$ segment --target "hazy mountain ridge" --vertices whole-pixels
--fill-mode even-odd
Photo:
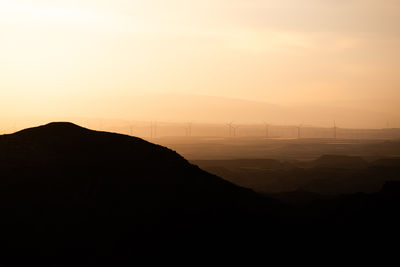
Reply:
[[[400,158],[384,158],[368,162],[361,157],[338,155],[323,155],[315,160],[309,161],[283,161],[263,159],[229,160],[194,160],[193,163],[197,164],[204,169],[236,184],[263,193],[272,193],[302,190],[318,194],[333,195],[348,193],[367,192],[365,193],[378,192],[387,181],[400,180]]]
[[[353,224],[369,218],[364,228],[378,222],[382,213],[392,226],[397,224],[396,210],[399,197],[396,183],[386,185],[384,190],[376,194],[349,195],[325,199],[307,193],[301,194],[306,206],[292,205],[290,201],[282,201],[282,197],[269,198],[233,184],[199,169],[171,150],[139,139],[112,133],[91,131],[68,123],[53,123],[47,125],[22,131],[12,135],[0,136],[0,164],[1,168],[0,191],[0,232],[3,240],[1,247],[6,256],[0,260],[11,266],[25,266],[29,262],[39,263],[43,266],[69,266],[73,265],[92,266],[103,266],[132,264],[140,257],[179,252],[183,255],[197,254],[206,257],[204,250],[218,252],[225,250],[243,253],[251,250],[261,240],[269,240],[261,246],[269,251],[290,240],[296,242],[306,228],[308,238],[329,226],[339,233],[353,230]],[[281,166],[274,161],[261,161],[273,166]],[[22,254],[30,257],[17,257]]]

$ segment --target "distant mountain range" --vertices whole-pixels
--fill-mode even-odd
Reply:
[[[394,182],[387,183],[380,192],[373,194],[356,194],[326,198],[304,192],[268,197],[238,186],[202,170],[171,150],[134,137],[104,132],[91,131],[69,123],[52,123],[47,125],[24,130],[11,135],[0,135],[0,230],[2,255],[0,266],[133,266],[140,259],[148,261],[169,257],[213,260],[234,254],[243,255],[259,249],[270,253],[283,247],[288,251],[288,244],[299,250],[304,239],[318,239],[323,231],[324,239],[314,244],[342,242],[342,238],[368,232],[369,237],[375,233],[382,234],[382,226],[394,237],[400,221],[397,215],[400,201],[400,185]],[[291,205],[296,198],[306,205]],[[321,159],[321,164],[325,164],[326,159]]]
[[[360,157],[352,156],[330,155],[324,155],[313,161],[280,161],[272,159],[253,159],[231,160],[194,160],[193,163],[198,165],[204,169],[238,185],[249,188],[261,193],[276,193],[296,191],[304,191],[326,195],[336,195],[363,192],[366,193],[378,192],[387,181],[400,181],[400,158],[385,158],[368,162]]]

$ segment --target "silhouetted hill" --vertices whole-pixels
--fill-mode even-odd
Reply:
[[[175,152],[163,147],[149,143],[141,139],[117,134],[87,130],[70,123],[52,123],[47,125],[21,131],[11,135],[0,136],[0,166],[1,170],[0,191],[1,222],[8,231],[2,237],[13,246],[18,246],[22,243],[29,247],[37,247],[44,249],[79,247],[83,249],[102,248],[106,251],[112,251],[114,246],[121,247],[138,247],[143,249],[147,246],[157,247],[166,240],[184,238],[187,233],[191,238],[200,237],[204,234],[219,234],[228,233],[243,222],[257,205],[252,205],[261,198],[250,190],[239,187],[214,175],[208,173],[189,163]],[[193,227],[198,228],[194,233]]]
[[[116,174],[127,171],[132,177],[129,184],[149,184],[153,185],[174,182],[175,186],[179,186],[185,183],[200,183],[192,190],[213,190],[226,189],[234,194],[239,193],[251,194],[251,192],[240,188],[215,176],[207,174],[189,163],[181,156],[167,148],[155,145],[138,138],[117,134],[93,131],[85,129],[70,123],[52,123],[47,125],[18,132],[12,135],[0,136],[1,160],[2,167],[6,169],[16,164],[30,168],[43,167],[51,168],[62,167],[75,168],[75,175],[81,175],[80,171],[84,173],[89,172],[100,174],[111,171]],[[180,177],[167,175],[176,174],[180,176],[196,173],[196,176],[184,180]],[[164,174],[160,177],[151,176],[159,173]],[[62,174],[59,168],[57,175]],[[197,176],[203,176],[200,180]]]
[[[290,164],[281,162],[277,160],[271,159],[238,159],[236,160],[193,160],[192,163],[200,165],[206,167],[225,166],[223,167],[230,168],[253,169],[261,169],[266,170],[270,169],[274,170],[291,168],[292,166]]]
[[[310,203],[322,200],[334,198],[334,197],[315,193],[306,191],[301,189],[295,191],[285,192],[267,194],[267,196],[277,199],[285,203],[288,203],[294,205],[309,205]]]
[[[371,163],[372,166],[379,167],[391,167],[395,168],[396,167],[400,167],[400,158],[382,158],[384,159],[379,159]]]
[[[275,160],[250,159],[242,160],[203,160],[191,161],[204,169],[238,185],[263,193],[281,193],[292,192],[300,190],[320,194],[332,195],[362,192],[370,193],[379,191],[382,186],[386,181],[400,180],[400,162],[398,158],[379,159],[372,162],[368,162],[360,157],[340,155],[324,155],[315,160],[309,161],[300,161],[282,162]]]
[[[368,165],[366,161],[365,161],[360,157],[349,156],[339,155],[324,155],[314,161],[312,165],[315,167],[324,168],[331,168],[352,169],[362,169],[367,167]]]
[[[380,192],[372,194],[351,194],[325,197],[306,190],[276,195],[272,198],[260,195],[201,170],[170,149],[149,143],[141,139],[112,133],[92,131],[69,123],[52,123],[44,126],[24,130],[14,134],[0,136],[0,229],[2,257],[0,263],[6,266],[132,266],[139,258],[149,260],[167,255],[181,258],[196,255],[192,260],[204,257],[211,260],[212,256],[242,255],[257,248],[264,252],[290,245],[299,250],[303,241],[320,237],[322,232],[324,239],[314,244],[334,243],[334,238],[343,239],[368,230],[370,235],[378,233],[384,226],[394,238],[399,221],[397,211],[399,203],[398,184],[394,182],[387,183]],[[245,166],[244,171],[256,172],[260,163],[266,171],[272,173],[271,168],[279,168],[278,173],[291,173],[290,179],[302,179],[316,170],[305,170],[297,167],[287,168],[287,164],[273,161],[258,161],[254,163],[239,160],[233,163]],[[381,173],[383,169],[372,167],[371,172]],[[321,168],[325,172],[333,169]]]

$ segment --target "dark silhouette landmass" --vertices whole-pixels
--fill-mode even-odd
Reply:
[[[209,257],[212,252],[221,254],[223,250],[244,252],[255,246],[265,251],[283,244],[297,244],[306,238],[317,237],[322,233],[327,240],[332,240],[338,233],[351,239],[367,230],[369,237],[386,229],[394,239],[399,220],[397,216],[400,198],[400,184],[394,181],[385,183],[380,192],[351,194],[326,197],[307,192],[299,192],[288,195],[266,195],[241,187],[200,169],[170,149],[149,143],[141,139],[112,133],[92,131],[69,123],[52,123],[44,126],[24,130],[11,135],[0,136],[0,219],[1,248],[4,255],[0,262],[6,266],[25,266],[30,265],[53,266],[131,266],[141,257],[149,256],[148,260],[165,253],[179,257],[195,254],[199,257]],[[270,160],[269,165],[289,171],[292,166]],[[330,168],[330,161],[322,157],[315,165]],[[350,164],[365,168],[363,160],[352,159]],[[376,166],[392,165],[391,161],[375,162]],[[248,163],[248,168],[255,167]]]
[[[207,160],[240,160],[271,159],[285,162],[302,161],[313,161],[324,155],[331,155],[361,157],[369,162],[384,158],[400,158],[400,139],[394,139],[390,140],[376,139],[367,140],[357,139],[307,138],[288,139],[284,138],[244,137],[225,138],[221,137],[197,137],[193,136],[188,138],[178,137],[165,137],[156,139],[151,141],[156,143],[173,149],[190,161]]]
[[[327,195],[333,195],[363,192],[368,193],[378,192],[387,181],[400,181],[400,158],[384,158],[376,160],[367,161],[360,157],[339,155],[324,155],[315,160],[309,161],[281,161],[270,159],[216,160],[202,160],[192,161],[192,163],[199,165],[202,169],[215,174],[242,187],[250,188],[260,193],[273,193],[297,191],[297,190]]]

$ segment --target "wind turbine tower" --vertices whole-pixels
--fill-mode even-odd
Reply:
[[[240,126],[233,126],[232,124],[231,128],[232,126],[233,133],[233,137],[236,137],[237,135],[237,131],[239,127]]]
[[[157,136],[157,122],[151,122],[150,129],[150,137],[152,138]]]
[[[192,123],[190,122],[189,123],[188,122],[184,128],[185,130],[185,135],[188,136],[192,136]]]
[[[337,139],[337,129],[336,122],[334,119],[334,139]]]
[[[189,136],[192,136],[192,122],[189,122],[188,125],[188,132]]]
[[[301,137],[301,129],[302,125],[301,123],[298,127],[297,125],[297,138],[300,139]]]
[[[269,129],[270,125],[268,123],[264,122],[265,128],[265,137],[268,138],[269,138]]]
[[[227,123],[227,125],[229,129],[229,137],[231,137],[233,132],[233,121],[229,123]]]

